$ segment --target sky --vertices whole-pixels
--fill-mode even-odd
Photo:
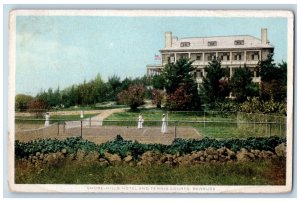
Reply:
[[[118,75],[121,79],[146,75],[146,65],[160,63],[154,58],[164,46],[164,33],[170,31],[179,38],[190,37],[222,36],[233,35],[250,35],[261,38],[261,28],[268,28],[268,40],[275,48],[274,58],[276,63],[287,60],[287,18],[246,18],[188,17],[140,17],[78,16],[17,16],[16,31],[16,95],[21,93],[35,95],[42,90],[55,89],[61,89],[93,79],[99,73],[105,82],[111,75]]]

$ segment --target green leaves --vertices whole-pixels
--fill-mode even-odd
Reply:
[[[153,144],[143,144],[136,142],[138,141],[125,140],[118,134],[115,139],[99,145],[96,144],[87,140],[82,139],[78,137],[73,137],[63,140],[49,139],[32,141],[27,143],[23,143],[18,141],[15,142],[15,153],[16,157],[24,157],[36,154],[36,152],[47,153],[54,153],[62,150],[63,149],[67,149],[68,153],[76,153],[79,149],[87,152],[96,151],[103,156],[106,151],[113,154],[117,154],[123,158],[130,154],[134,159],[138,159],[140,155],[147,151],[152,151],[162,153],[174,154],[178,153],[183,154],[189,153],[193,151],[197,151],[204,150],[209,147],[218,148],[225,147],[238,152],[241,148],[263,150],[274,152],[276,146],[286,141],[286,139],[274,136],[266,138],[261,137],[257,138],[252,137],[245,139],[226,139],[220,140],[205,138],[201,140],[189,139],[175,139],[171,145]]]
[[[203,82],[201,88],[202,94],[203,92],[203,97],[206,103],[212,103],[220,101],[224,101],[225,97],[229,95],[229,86],[228,81],[226,77],[226,71],[225,69],[221,67],[221,63],[220,59],[215,58],[211,61],[210,61],[207,67],[205,67],[206,76],[203,78]]]
[[[231,79],[230,80],[230,84],[231,90],[233,94],[238,102],[242,102],[246,101],[248,96],[253,97],[253,96],[257,96],[259,92],[259,89],[257,85],[256,85],[252,82],[252,78],[251,71],[244,65],[243,69],[242,67],[235,69],[235,71]]]

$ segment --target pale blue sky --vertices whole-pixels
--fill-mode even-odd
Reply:
[[[17,16],[16,63],[16,93],[24,93],[34,95],[42,89],[55,88],[59,87],[62,89],[71,85],[81,83],[85,80],[92,80],[98,72],[104,80],[116,73],[120,78],[142,76],[146,73],[146,65],[160,62],[154,60],[154,54],[160,54],[158,50],[164,47],[164,33],[171,30],[173,35],[180,38],[185,37],[223,36],[228,35],[251,35],[260,38],[260,31],[262,27],[268,29],[268,39],[275,48],[275,62],[287,61],[287,18],[226,18],[204,17],[80,17],[52,16],[48,17],[42,16]]]

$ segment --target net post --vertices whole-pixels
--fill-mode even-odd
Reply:
[[[80,135],[82,139],[82,125],[83,127],[82,122],[82,118],[80,122],[81,122],[81,132]]]
[[[59,129],[60,125],[58,120],[57,125],[58,125],[57,129],[58,128],[57,134],[59,137],[59,131],[60,133]]]
[[[271,129],[272,125],[273,124],[269,123],[269,138],[271,135]]]
[[[176,129],[177,131],[176,124],[176,120],[174,123],[174,136],[175,138],[174,139],[178,138],[177,137],[177,133]]]
[[[206,127],[206,123],[204,122],[206,122],[205,111],[204,109],[204,120],[203,121],[204,125],[204,129]]]

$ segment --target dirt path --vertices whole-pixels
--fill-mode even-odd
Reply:
[[[102,126],[103,122],[104,119],[108,117],[112,114],[115,113],[123,112],[126,110],[123,108],[119,108],[117,109],[113,109],[103,110],[103,112],[98,115],[91,118],[92,124],[92,126]]]
[[[120,112],[124,112],[125,110],[125,108],[120,108],[116,109],[110,109],[97,111],[101,113],[93,117],[84,119],[82,120],[83,122],[83,126],[102,126],[103,122],[103,120],[109,116],[114,113]],[[66,124],[66,129],[74,128],[82,126],[80,121],[67,121]]]

